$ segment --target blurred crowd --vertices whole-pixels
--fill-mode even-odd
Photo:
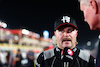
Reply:
[[[54,47],[50,45],[53,43],[51,42],[53,42],[51,38],[47,38],[47,39],[43,37],[42,37],[37,33],[24,29],[9,29],[5,27],[2,26],[6,24],[6,23],[0,21],[0,67],[35,67],[36,63],[35,62],[37,57],[41,51],[46,50],[47,50],[49,45],[49,49],[50,49]],[[46,46],[47,48],[45,48]]]
[[[27,51],[29,52],[22,51],[19,49],[18,49],[16,54],[15,54],[11,51],[2,51],[1,49],[0,54],[0,67],[35,67],[36,63],[35,65],[35,61],[36,59],[34,54],[33,51]]]

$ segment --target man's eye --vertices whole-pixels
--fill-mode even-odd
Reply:
[[[68,32],[69,33],[73,31],[73,29],[69,29]]]
[[[65,31],[61,30],[59,31],[62,33]]]

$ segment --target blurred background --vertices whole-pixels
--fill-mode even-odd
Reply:
[[[35,1],[21,0],[0,0],[0,65],[2,65],[2,67],[16,67],[17,61],[19,61],[18,57],[21,55],[18,54],[19,50],[22,56],[23,57],[20,57],[20,61],[23,66],[24,67],[28,67],[28,66],[24,64],[28,64],[29,58],[29,56],[31,56],[31,60],[33,60],[35,61],[40,52],[42,52],[42,51],[54,48],[55,46],[53,42],[52,36],[54,35],[54,23],[57,18],[64,14],[67,14],[71,16],[76,20],[78,28],[79,28],[78,37],[78,43],[77,47],[81,49],[83,49],[90,52],[94,57],[96,56],[96,52],[97,48],[100,31],[91,31],[89,28],[88,24],[85,22],[84,21],[83,13],[80,10],[79,4],[77,0],[71,0],[63,1],[65,0],[57,1],[39,1],[33,0]],[[36,64],[34,62],[33,66]],[[5,57],[5,61],[4,59]],[[11,64],[12,63],[14,64]]]

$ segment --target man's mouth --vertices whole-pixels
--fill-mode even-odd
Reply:
[[[71,38],[64,38],[62,41],[62,42],[67,41],[71,41]]]

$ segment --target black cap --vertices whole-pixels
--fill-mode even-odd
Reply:
[[[30,51],[26,54],[29,56],[34,56],[34,53],[31,51]]]
[[[54,28],[56,30],[62,27],[63,26],[67,26],[65,27],[69,26],[68,27],[70,26],[76,28],[74,29],[78,29],[76,23],[76,21],[71,17],[67,15],[64,15],[62,16],[55,21]]]

